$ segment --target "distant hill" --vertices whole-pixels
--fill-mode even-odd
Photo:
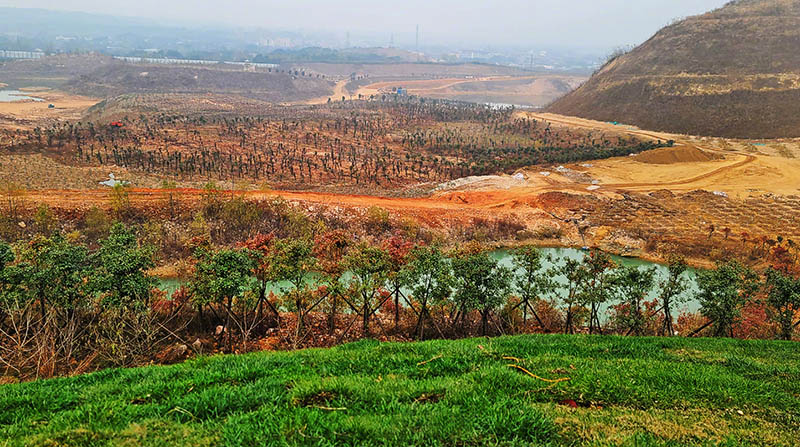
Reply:
[[[72,79],[76,77],[89,74],[101,68],[116,63],[112,57],[98,54],[70,55],[63,54],[32,60],[19,60],[7,61],[0,63],[0,82],[8,84],[13,88],[30,87],[46,87],[59,88]]]
[[[9,84],[12,88],[46,86],[65,90],[74,93],[93,97],[104,98],[133,93],[153,93],[232,94],[261,101],[276,102],[296,101],[326,96],[333,93],[333,82],[311,74],[305,74],[284,69],[249,71],[242,65],[219,64],[198,66],[192,65],[139,64],[124,62],[105,55],[65,55],[49,56],[41,59],[11,61],[0,64],[0,82]]]
[[[645,43],[628,53],[612,59],[581,87],[550,105],[547,111],[599,120],[629,123],[648,129],[701,135],[748,138],[800,137],[800,0],[740,0],[732,2],[717,10],[680,21],[661,30]]]
[[[72,92],[88,96],[109,97],[131,93],[214,93],[234,94],[253,99],[272,102],[294,101],[330,95],[333,91],[333,82],[312,76],[293,75],[285,71],[246,71],[240,66],[215,65],[209,66],[181,66],[145,65],[116,62],[111,64],[104,65],[89,73],[80,75],[66,83],[64,88]]]

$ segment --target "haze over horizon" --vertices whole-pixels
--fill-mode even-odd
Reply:
[[[264,1],[230,1],[223,6],[213,0],[177,1],[140,0],[136,2],[109,2],[97,0],[0,0],[0,6],[71,11],[151,19],[163,24],[179,24],[183,26],[206,26],[213,25],[303,31],[331,32],[339,34],[352,33],[354,45],[365,44],[386,45],[393,36],[396,45],[413,45],[416,24],[420,26],[423,45],[492,46],[555,46],[579,48],[602,48],[641,43],[674,18],[698,14],[722,6],[728,0],[639,0],[634,3],[624,0],[570,0],[558,3],[540,0],[505,0],[500,3],[477,0],[405,0],[401,7],[362,0],[345,0],[334,3],[321,0],[310,0],[302,3],[272,0]]]

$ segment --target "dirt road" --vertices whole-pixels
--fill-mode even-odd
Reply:
[[[714,155],[716,160],[705,161],[681,160],[679,156],[675,161],[656,164],[639,162],[637,157],[623,157],[590,162],[591,167],[579,170],[598,180],[600,188],[597,193],[612,191],[651,191],[659,189],[668,189],[678,193],[698,189],[721,192],[741,198],[762,194],[766,192],[783,195],[793,195],[800,192],[800,161],[793,158],[771,156],[761,153],[752,153],[731,149],[731,145],[720,139],[705,139],[691,136],[644,130],[622,124],[614,124],[545,113],[519,112],[521,116],[544,120],[554,124],[628,135],[660,141],[675,141],[675,151],[703,151]],[[574,185],[562,184],[550,189],[585,190],[586,185]]]
[[[492,81],[497,80],[524,79],[535,79],[535,77],[527,77],[523,78],[519,77],[503,76],[488,76],[490,77],[467,78],[450,78],[430,80],[415,80],[399,81],[379,82],[362,87],[356,92],[364,96],[377,95],[390,88],[395,87],[400,84],[414,94],[423,96],[427,93],[449,89],[455,85],[467,83]]]
[[[311,105],[326,104],[328,100],[335,101],[339,101],[342,97],[349,98],[351,94],[346,90],[347,80],[339,80],[334,87],[334,91],[331,95],[316,98],[291,104],[304,104]]]
[[[560,115],[549,113],[542,113],[523,111],[519,111],[519,115],[563,125],[587,129],[607,131],[611,133],[620,133],[647,138],[654,140],[668,141],[669,140],[682,141],[686,136],[660,132],[642,130],[634,127],[622,124],[615,125],[615,124],[591,120],[575,117]]]

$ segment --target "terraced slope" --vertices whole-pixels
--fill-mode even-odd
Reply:
[[[800,136],[800,0],[738,0],[712,12],[689,18],[666,27],[636,49],[610,61],[581,87],[552,104],[547,111],[606,121],[618,121],[649,129],[681,133],[741,138],[772,138]]]

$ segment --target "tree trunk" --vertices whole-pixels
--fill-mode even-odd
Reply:
[[[227,308],[225,325],[224,326],[222,334],[224,338],[227,334],[228,352],[232,352],[232,346],[231,333],[230,320],[232,313],[232,298],[228,297],[226,306]]]
[[[422,340],[424,336],[424,328],[425,318],[427,314],[427,307],[423,306],[419,316],[417,324],[416,331],[417,340]]]
[[[572,332],[572,308],[570,305],[567,310],[567,315],[566,313],[564,332],[566,334],[571,334]]]
[[[527,321],[527,313],[529,305],[529,301],[526,299],[524,299],[522,305],[523,303],[523,325],[526,325]]]
[[[299,339],[300,335],[304,328],[304,310],[301,301],[298,297],[295,301],[297,311],[297,319],[295,335],[295,346]]]
[[[394,295],[395,293],[394,302],[394,315],[395,331],[397,331],[399,324],[400,315],[399,306],[399,302],[400,292],[398,287],[395,287],[395,290]]]
[[[364,337],[370,337],[369,331],[369,327],[370,311],[369,301],[364,293],[364,303],[362,309],[362,332]]]
[[[328,327],[328,331],[329,335],[333,335],[335,331],[335,316],[336,318],[338,300],[336,299],[335,295],[332,295],[331,300],[331,306],[330,310],[328,314],[328,322],[327,320]]]
[[[670,300],[666,299],[663,306],[664,308],[664,322],[662,326],[662,335],[666,334],[668,336],[673,336],[674,334],[673,322],[671,313],[670,304]]]
[[[260,288],[259,297],[257,305],[257,310],[256,321],[261,321],[263,313],[263,306],[265,299],[265,287],[262,283],[262,285]]]
[[[699,328],[691,332],[688,336],[688,337],[692,337],[696,335],[709,326],[714,323],[714,320],[711,320],[703,325]]]

